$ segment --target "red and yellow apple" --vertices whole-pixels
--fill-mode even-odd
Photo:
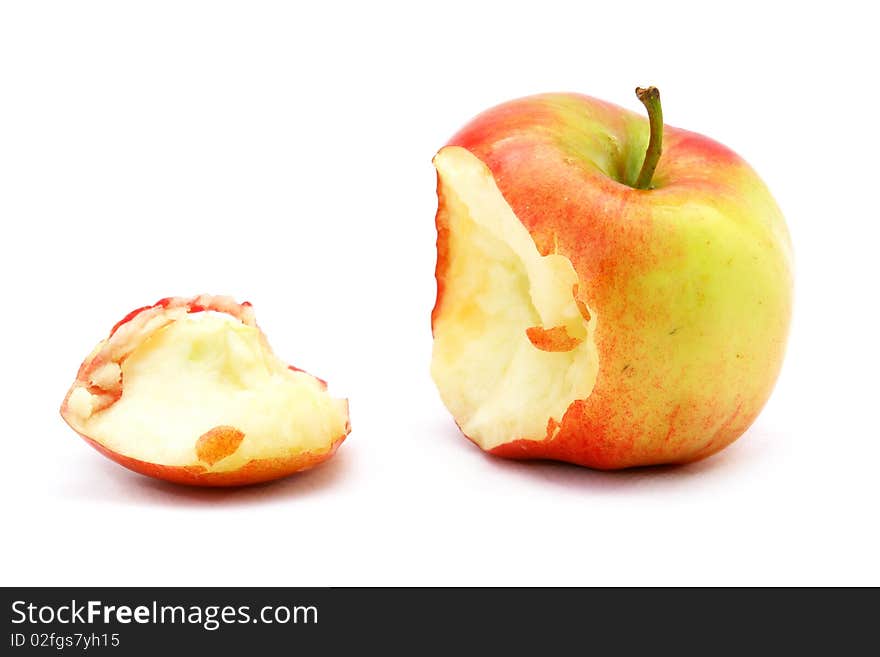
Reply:
[[[663,125],[656,90],[639,90],[653,120],[608,103],[577,94],[546,94],[510,101],[478,115],[433,158],[437,173],[437,296],[432,315],[433,336],[432,375],[443,401],[465,435],[484,450],[502,457],[556,459],[601,469],[693,461],[715,453],[739,437],[755,419],[771,393],[783,359],[792,305],[791,245],[785,222],[769,191],[753,170],[731,150],[701,135]]]
[[[350,431],[347,401],[331,397],[324,382],[277,359],[256,323],[250,303],[237,304],[232,298],[206,295],[192,298],[166,298],[151,306],[139,308],[122,319],[86,358],[60,408],[63,419],[98,451],[133,471],[168,481],[201,486],[234,486],[273,480],[314,466],[330,458]]]

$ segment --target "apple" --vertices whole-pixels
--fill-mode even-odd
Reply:
[[[257,324],[250,303],[239,304],[229,297],[203,295],[191,298],[167,298],[127,314],[86,358],[60,408],[63,419],[98,451],[126,467],[142,474],[178,483],[205,486],[235,486],[272,480],[312,467],[330,458],[350,431],[347,401],[330,397],[325,382],[277,359]]]
[[[541,94],[504,103],[475,117],[433,158],[437,174],[437,296],[432,315],[433,347],[431,372],[443,401],[464,434],[484,450],[500,457],[555,459],[600,469],[695,461],[720,451],[746,431],[767,401],[782,365],[792,306],[791,242],[781,211],[756,173],[731,150],[702,135],[663,125],[658,91],[652,87],[636,91],[648,111],[648,118],[603,101],[572,93]]]

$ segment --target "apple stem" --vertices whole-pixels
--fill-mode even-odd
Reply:
[[[646,108],[649,120],[650,135],[644,161],[634,187],[643,190],[651,188],[651,182],[662,152],[663,120],[659,90],[653,86],[645,88],[638,87],[635,91],[636,95]]]

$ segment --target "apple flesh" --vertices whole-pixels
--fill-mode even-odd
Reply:
[[[276,479],[313,466],[331,457],[350,430],[347,401],[330,397],[324,382],[277,359],[255,321],[250,304],[238,304],[228,297],[202,296],[189,299],[170,298],[137,310],[123,319],[86,359],[60,410],[65,421],[99,451],[136,472],[179,483],[209,486],[243,485]]]
[[[741,435],[756,417],[769,396],[781,366],[790,318],[792,289],[790,241],[783,217],[764,184],[740,157],[709,138],[666,126],[663,133],[665,146],[650,189],[634,189],[650,136],[646,118],[605,102],[574,94],[548,94],[508,102],[477,116],[437,154],[437,297],[432,316],[433,336],[432,375],[443,400],[464,434],[482,449],[504,457],[556,459],[602,469],[693,461],[717,452]]]

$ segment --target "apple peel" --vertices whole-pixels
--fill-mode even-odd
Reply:
[[[165,298],[153,305],[139,308],[125,316],[84,361],[60,408],[63,419],[93,447],[116,462],[141,474],[182,484],[205,486],[236,486],[273,480],[315,466],[331,457],[350,431],[347,400],[331,398],[324,381],[277,359],[256,323],[251,305],[222,296],[204,295],[190,298]]]

